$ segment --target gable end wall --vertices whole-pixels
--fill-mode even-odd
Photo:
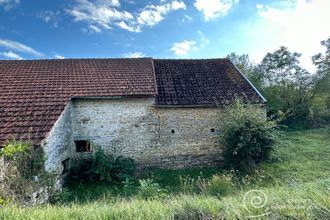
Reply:
[[[47,158],[46,157],[45,167],[46,171],[58,174],[62,174],[64,168],[61,162],[71,157],[71,150],[74,143],[73,140],[73,131],[72,126],[73,112],[73,108],[71,100],[67,105],[59,118],[54,125],[52,129],[43,142],[42,145]]]

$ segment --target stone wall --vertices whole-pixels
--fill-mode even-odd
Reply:
[[[90,140],[95,149],[98,145],[106,151],[114,155],[122,155],[133,158],[139,166],[155,166],[165,168],[178,168],[195,166],[219,164],[222,160],[221,156],[222,148],[219,143],[218,137],[220,112],[215,108],[162,108],[154,107],[154,98],[134,98],[136,99],[77,99],[73,100],[73,135],[75,140]],[[89,156],[91,153],[77,153],[74,146],[71,146],[72,157],[75,158]]]
[[[77,99],[73,101],[74,111],[74,120],[73,127],[75,140],[90,140],[94,147],[100,147],[112,154],[117,155],[124,155],[131,156],[135,158],[142,152],[147,151],[150,146],[156,144],[157,140],[155,140],[156,136],[158,120],[152,111],[153,98],[140,98],[138,99]],[[80,157],[87,153],[73,153],[73,157]],[[71,150],[75,152],[75,148]]]
[[[73,131],[72,127],[73,111],[72,103],[69,102],[62,114],[55,124],[51,131],[43,142],[42,145],[47,158],[45,163],[45,167],[46,171],[58,174],[62,173],[64,168],[62,162],[63,161],[71,157],[71,150],[74,144],[73,139]]]
[[[7,167],[5,167],[5,162],[3,157],[0,157],[0,183],[4,180],[5,176],[5,172]]]
[[[198,166],[207,165],[217,165],[222,163],[222,152],[223,148],[220,144],[219,135],[218,135],[221,129],[220,111],[216,108],[155,108],[155,112],[159,120],[158,144],[154,147],[150,148],[143,159],[150,160],[150,162],[155,161],[157,166],[159,164],[163,167],[169,168],[173,167],[177,168]]]

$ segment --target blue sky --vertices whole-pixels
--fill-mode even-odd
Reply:
[[[0,0],[0,59],[35,59],[105,57],[138,57],[142,56],[160,58],[206,58],[223,57],[231,52],[235,52],[239,54],[248,53],[254,61],[259,62],[267,52],[273,51],[281,45],[287,46],[291,50],[302,53],[301,63],[309,70],[313,70],[310,60],[311,56],[322,50],[319,42],[330,36],[330,27],[328,23],[330,19],[330,1],[326,0],[192,0],[153,0],[149,1],[127,0],[55,0],[51,1],[39,0]]]

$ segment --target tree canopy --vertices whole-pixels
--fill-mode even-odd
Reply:
[[[316,74],[309,73],[306,69],[302,68],[300,61],[301,54],[299,53],[290,51],[287,47],[282,46],[273,52],[267,53],[260,63],[256,64],[252,62],[247,54],[240,55],[232,53],[227,56],[250,80],[265,97],[268,104],[268,114],[276,117],[285,116],[283,122],[290,126],[297,125],[306,127],[314,120],[319,122],[311,124],[329,123],[330,119],[330,115],[329,111],[330,107],[330,38],[321,42],[326,49],[324,53],[319,53],[312,57],[312,60],[317,69]]]

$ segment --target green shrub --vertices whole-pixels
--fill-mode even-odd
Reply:
[[[154,183],[152,179],[140,179],[139,182],[138,195],[143,198],[146,199],[154,198],[159,197],[165,197],[167,194],[167,190],[161,188],[158,183]]]
[[[3,157],[5,161],[9,163],[13,166],[17,168],[20,175],[21,176],[26,179],[31,179],[32,176],[36,176],[40,174],[44,167],[45,157],[42,148],[34,146],[28,142],[22,142],[14,140],[11,140],[6,143],[5,144],[3,149],[0,153],[0,157]]]
[[[10,140],[4,144],[4,148],[0,151],[0,160],[2,160],[2,165],[0,168],[0,193],[4,198],[6,200],[10,200],[14,202],[23,203],[27,202],[27,201],[33,192],[42,186],[49,186],[50,182],[50,175],[46,174],[44,167],[45,156],[43,152],[42,148],[34,146],[28,142],[23,142],[14,140]],[[33,180],[34,175],[36,177],[35,180]]]
[[[223,138],[226,149],[225,152],[225,158],[226,164],[230,167],[241,170],[248,170],[254,167],[262,161],[268,159],[275,143],[278,141],[278,133],[276,129],[276,121],[268,120],[266,117],[265,111],[261,107],[253,105],[244,105],[238,100],[224,109],[224,127]]]
[[[311,109],[309,118],[311,127],[316,128],[324,127],[330,124],[330,109],[328,109],[317,106],[312,109]]]
[[[97,181],[98,182],[102,182],[114,184],[121,184],[127,178],[131,178],[133,175],[135,167],[134,162],[132,159],[121,156],[116,158],[111,155],[106,153],[100,148],[96,150],[96,151],[91,158],[80,160],[76,163],[79,164],[71,169],[71,176],[75,177],[81,181],[81,180],[93,182]]]
[[[125,181],[121,182],[123,183],[122,191],[123,195],[128,196],[129,196],[136,192],[136,187],[134,179],[130,178],[126,178]]]
[[[25,153],[29,150],[30,146],[31,145],[27,142],[19,142],[15,140],[12,140],[6,143],[4,148],[0,152],[0,156],[2,156],[8,158],[12,158],[16,156],[17,155]]]
[[[114,166],[114,159],[112,155],[109,155],[105,153],[104,152],[102,149],[99,149],[95,152],[94,157],[92,160],[90,172],[91,176],[90,176],[92,180],[98,180],[106,182],[112,182],[113,178],[111,174]]]
[[[134,174],[135,168],[135,164],[133,159],[122,156],[118,156],[114,161],[114,162],[111,174],[113,180],[119,183],[121,183],[125,180],[128,179],[132,179]]]
[[[52,194],[49,202],[52,204],[58,204],[56,203],[64,204],[70,202],[73,196],[72,192],[68,189],[67,188],[63,188],[61,191],[57,191],[53,193]]]
[[[0,209],[2,205],[3,206],[7,204],[7,201],[3,198],[0,196]]]
[[[216,175],[213,176],[207,183],[207,187],[206,189],[208,194],[219,197],[225,196],[234,192],[235,188],[235,186],[233,182],[233,175],[229,173],[228,174]]]

